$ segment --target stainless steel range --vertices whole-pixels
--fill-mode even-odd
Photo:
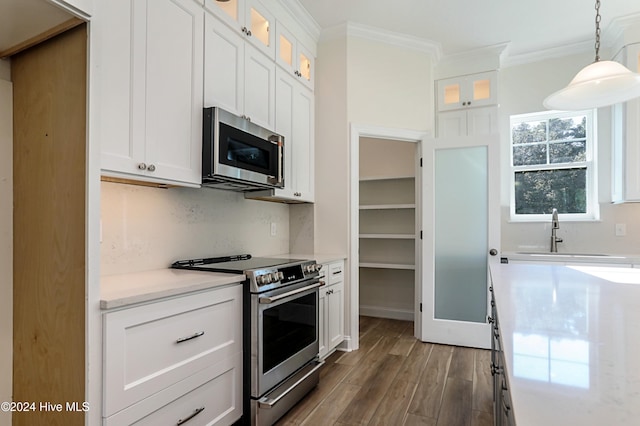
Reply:
[[[245,420],[252,425],[271,425],[294,405],[318,383],[320,363],[318,359],[319,344],[318,337],[318,291],[325,283],[318,278],[321,266],[313,260],[266,258],[252,258],[249,254],[226,257],[188,260],[175,262],[171,267],[214,272],[243,273],[247,276],[245,295],[244,338],[245,356]]]

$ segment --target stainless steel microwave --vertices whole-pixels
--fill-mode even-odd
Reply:
[[[257,125],[244,118],[233,114],[217,107],[204,108],[202,162],[202,186],[237,191],[245,191],[262,190],[266,188],[284,188],[284,137]]]

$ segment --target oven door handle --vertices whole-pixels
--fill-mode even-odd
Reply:
[[[307,372],[291,386],[273,399],[269,399],[268,397],[264,397],[257,401],[260,408],[264,408],[269,409],[273,408],[279,401],[296,388],[299,384],[303,382],[310,376],[315,373],[318,369],[324,365],[324,361],[319,361],[311,370]]]
[[[259,304],[270,304],[294,295],[318,288],[325,285],[325,281],[320,280],[311,285],[296,289],[276,296],[268,297],[259,297]]]

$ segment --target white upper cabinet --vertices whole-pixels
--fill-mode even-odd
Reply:
[[[275,63],[250,44],[247,44],[243,38],[212,15],[206,14],[205,21],[204,88],[204,107],[217,106],[239,116],[243,116],[261,126],[271,129],[275,128]]]
[[[467,108],[478,107],[497,104],[497,71],[487,72],[462,76],[440,80],[436,81],[437,95],[437,105],[438,111],[444,111]]]
[[[479,108],[471,108],[463,110],[444,111],[437,114],[437,137],[472,136],[498,134],[498,115],[496,106],[488,106]]]
[[[203,60],[203,6],[192,0],[114,0],[104,7],[92,22],[92,31],[98,32],[96,48],[92,54],[95,58],[95,79],[98,90],[96,103],[98,122],[96,126],[102,147],[101,166],[103,176],[175,185],[196,186],[201,183],[201,155]]]
[[[288,31],[282,23],[278,22],[276,29],[276,62],[286,70],[296,77],[304,84],[308,87],[313,90],[314,82],[314,62],[313,57],[309,50],[304,47],[301,42],[296,39],[291,32]]]
[[[231,0],[225,1],[209,0],[205,0],[204,7],[224,22],[249,41],[266,55],[273,60],[275,51],[275,40],[273,28],[275,21],[274,17],[260,1],[256,0]]]
[[[640,202],[640,160],[640,99],[634,99],[624,103],[613,105],[612,110],[612,198],[613,203]],[[633,72],[640,72],[640,43],[634,43],[624,47],[618,57],[614,58],[625,65]]]
[[[281,69],[276,69],[276,120],[275,131],[284,136],[285,150],[284,154],[285,176],[284,188],[274,190],[273,196],[265,196],[261,193],[254,194],[260,198],[288,202],[314,202],[314,94],[308,89],[294,76]],[[255,198],[251,193],[246,193],[244,197]]]

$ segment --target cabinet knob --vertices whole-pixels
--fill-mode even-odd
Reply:
[[[496,256],[498,253],[499,252],[495,249],[493,248],[489,250],[489,254],[492,256]]]
[[[147,167],[148,166],[144,163],[139,163],[137,167],[138,167],[139,170],[145,170]]]
[[[153,172],[154,172],[156,168],[155,165],[152,164],[148,166],[147,169],[148,171]]]

